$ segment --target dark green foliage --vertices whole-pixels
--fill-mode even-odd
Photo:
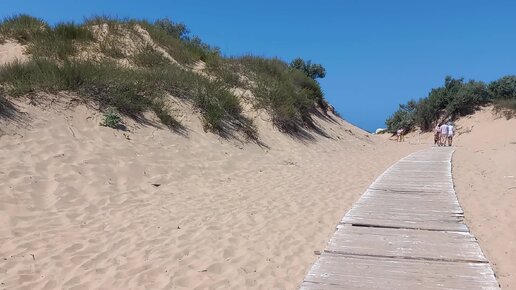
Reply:
[[[35,38],[49,29],[48,24],[41,19],[37,18],[27,15],[23,14],[19,14],[11,17],[8,17],[0,21],[0,40],[3,40],[2,37],[8,38],[12,38],[20,42],[20,43],[25,44],[31,41]]]
[[[325,68],[322,65],[318,64],[312,64],[310,60],[306,61],[300,58],[296,58],[290,63],[290,67],[297,70],[302,71],[304,74],[313,79],[320,78],[324,78],[326,74]]]
[[[190,32],[184,23],[175,23],[169,19],[165,18],[163,19],[159,19],[154,22],[154,25],[165,32],[170,36],[178,39],[182,39],[186,38],[189,34]]]
[[[516,109],[516,76],[506,76],[487,85],[485,83],[472,80],[467,82],[462,79],[456,79],[446,76],[444,86],[432,89],[427,97],[419,100],[418,102],[410,101],[406,107],[402,107],[389,118],[386,122],[390,131],[393,132],[400,128],[404,128],[408,130],[416,126],[425,131],[431,130],[438,121],[445,119],[452,119],[473,113],[480,106],[493,102],[497,110],[509,109],[504,111],[507,116],[512,116]],[[403,108],[407,107],[414,108],[409,110]]]
[[[416,108],[416,103],[414,100],[410,100],[406,105],[400,104],[398,109],[386,122],[387,128],[389,132],[393,133],[400,129],[404,129],[407,131],[413,127],[414,123],[414,111]]]
[[[489,84],[489,90],[492,95],[494,99],[508,100],[512,100],[516,99],[516,75],[506,76],[499,79]]]
[[[446,107],[446,111],[448,116],[454,117],[467,115],[473,113],[478,106],[485,104],[489,101],[489,94],[487,90],[487,86],[483,82],[469,81],[470,82],[461,85],[457,91],[450,98]]]

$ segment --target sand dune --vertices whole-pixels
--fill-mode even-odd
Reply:
[[[400,158],[424,145],[397,144],[368,134],[342,121],[318,121],[333,139],[316,136],[315,140],[302,142],[275,131],[267,121],[258,122],[262,139],[269,148],[227,140],[202,131],[200,124],[187,124],[191,130],[186,137],[155,127],[127,122],[130,132],[117,131],[99,126],[100,114],[81,105],[68,110],[18,103],[28,123],[3,120],[5,135],[0,138],[0,280],[0,288],[19,289],[295,289],[303,279],[305,272],[315,260],[314,250],[322,250],[341,217],[375,177]]]
[[[492,114],[492,108],[488,107],[471,116],[463,118],[457,122],[458,134],[456,142],[457,149],[453,159],[453,174],[459,200],[464,209],[466,221],[472,232],[478,239],[482,249],[493,266],[499,281],[504,289],[516,289],[516,231],[514,227],[516,220],[516,213],[514,209],[516,202],[516,119],[507,120]]]

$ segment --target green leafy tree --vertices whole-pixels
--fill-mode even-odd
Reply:
[[[314,79],[320,78],[324,78],[326,74],[325,68],[320,64],[312,64],[310,60],[306,61],[300,58],[295,58],[290,64],[290,68],[302,71],[306,75],[311,78]]]
[[[512,75],[510,76],[506,76],[499,79],[489,84],[489,91],[494,99],[503,99],[507,100],[512,99],[516,99],[516,75]]]
[[[414,111],[417,105],[417,101],[411,100],[406,105],[400,104],[398,109],[386,122],[387,127],[389,132],[393,133],[400,129],[404,129],[408,131],[413,128],[414,124]]]

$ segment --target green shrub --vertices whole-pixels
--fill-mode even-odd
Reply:
[[[306,61],[300,58],[295,58],[290,64],[290,68],[298,70],[302,72],[307,76],[313,79],[320,78],[324,78],[326,74],[326,70],[325,69],[322,65],[318,64],[312,64],[310,60]]]
[[[457,79],[447,76],[443,86],[432,89],[426,98],[422,98],[417,102],[411,101],[407,106],[413,107],[413,110],[404,110],[400,108],[394,115],[385,121],[391,131],[402,126],[405,130],[407,125],[411,123],[410,127],[418,126],[425,131],[431,130],[440,119],[452,119],[473,113],[479,106],[494,103],[496,111],[503,111],[506,116],[512,116],[516,111],[516,76],[506,76],[487,85],[485,83],[472,80],[467,82],[462,79]]]
[[[506,76],[499,79],[489,84],[489,90],[491,94],[494,99],[507,100],[512,100],[516,99],[516,76],[512,75],[513,76]]]
[[[416,108],[416,102],[412,100],[406,105],[399,105],[399,109],[386,121],[387,129],[389,132],[394,133],[399,129],[404,129],[408,131],[413,128],[414,124],[414,112]]]
[[[99,124],[102,126],[111,127],[109,128],[117,129],[120,125],[121,120],[121,116],[118,114],[114,108],[108,108],[108,110],[104,113],[102,122]]]

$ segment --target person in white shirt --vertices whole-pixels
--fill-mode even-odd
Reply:
[[[447,136],[448,146],[452,146],[452,144],[454,133],[454,127],[452,123],[450,121],[447,126]]]
[[[440,127],[440,140],[441,146],[446,146],[447,139],[448,133],[448,125],[445,123],[443,123]]]

